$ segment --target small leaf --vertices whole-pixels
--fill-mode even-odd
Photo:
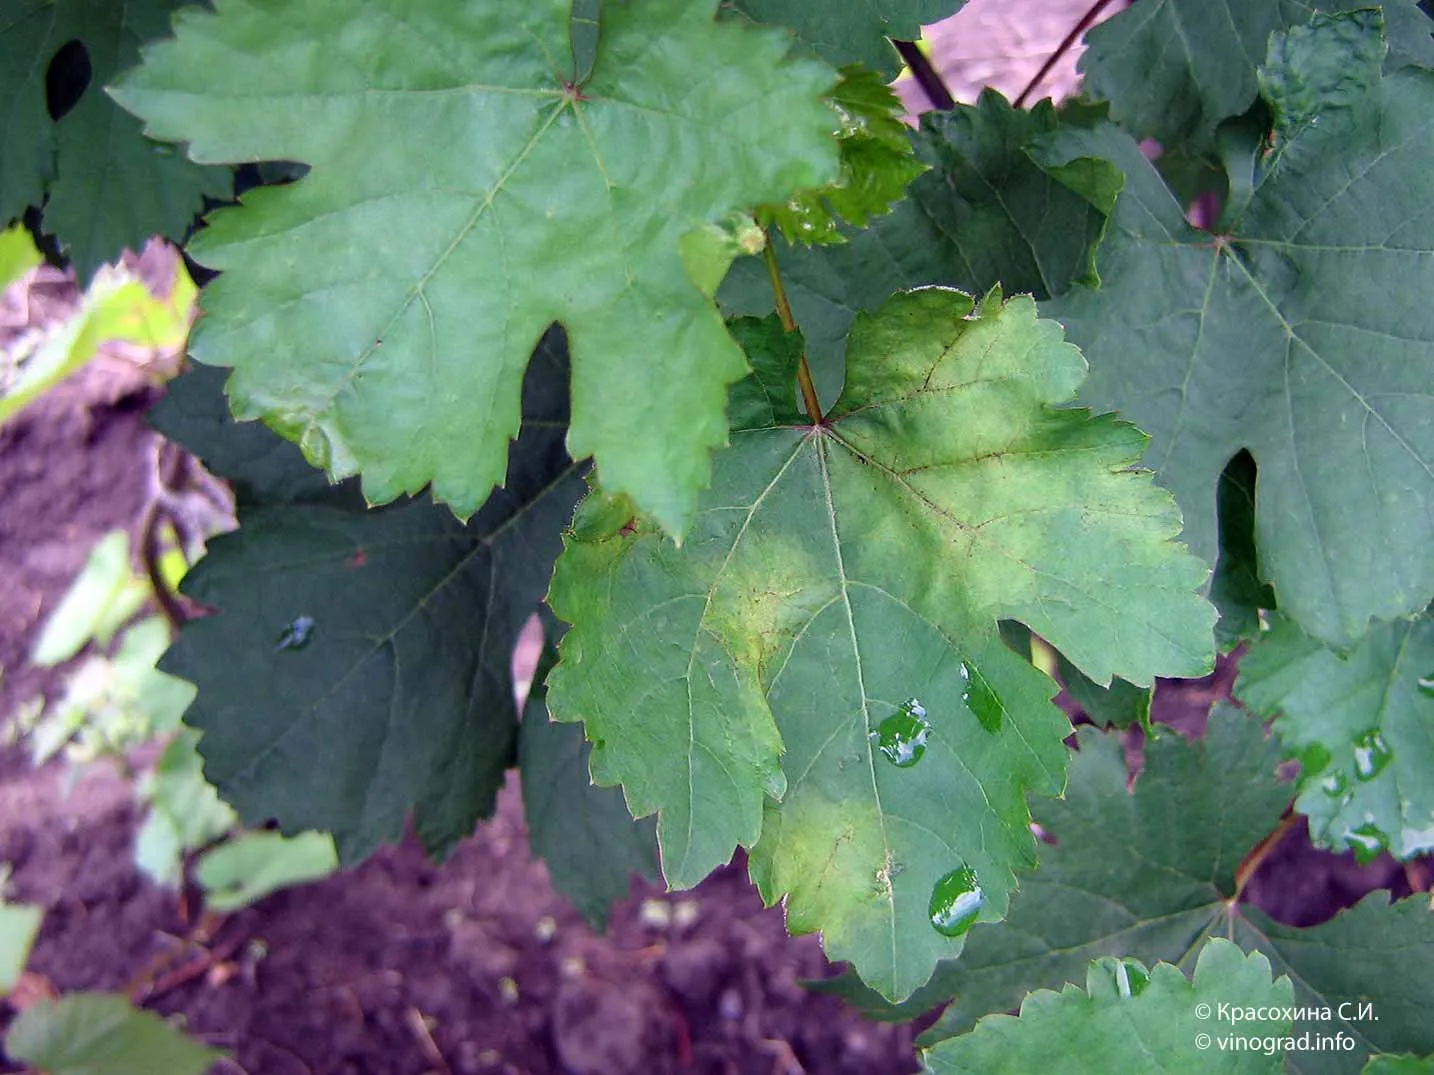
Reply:
[[[519,766],[531,851],[546,863],[553,886],[568,896],[593,929],[605,929],[612,902],[629,894],[633,874],[654,879],[659,871],[654,827],[650,821],[633,821],[618,789],[594,787],[589,776],[590,749],[578,727],[550,722],[546,708],[541,667],[523,714],[519,745]],[[543,663],[550,664],[555,656],[549,650]]]
[[[225,833],[237,823],[234,813],[219,797],[217,791],[203,778],[201,758],[197,750],[198,735],[185,727],[168,744],[152,769],[146,774],[137,792],[138,801],[148,804],[148,812],[136,838],[135,853],[137,867],[159,885],[175,887],[182,881],[182,855],[204,846]]]
[[[203,1075],[221,1055],[192,1040],[153,1013],[133,1008],[123,996],[108,993],[70,993],[56,1001],[41,1000],[21,1013],[10,1027],[4,1044],[9,1057],[52,1075],[185,1075]]]
[[[1376,624],[1347,656],[1330,650],[1283,618],[1242,659],[1236,691],[1241,701],[1263,717],[1277,717],[1273,726],[1288,756],[1303,759],[1296,810],[1310,818],[1311,837],[1317,845],[1352,851],[1365,863],[1386,849],[1402,860],[1434,850],[1434,703],[1434,621],[1428,614],[1407,620]]]
[[[328,833],[304,832],[290,838],[274,832],[248,832],[202,854],[195,865],[195,876],[204,891],[205,905],[219,914],[229,913],[250,905],[279,890],[316,881],[333,874],[339,866],[333,839]]]
[[[958,292],[930,289],[900,295],[853,327],[846,391],[823,425],[773,423],[735,429],[689,539],[677,549],[617,498],[594,494],[581,508],[549,592],[554,612],[572,624],[550,683],[549,703],[558,720],[585,720],[597,783],[621,782],[634,815],[658,813],[664,875],[673,886],[693,885],[741,844],[751,847],[751,871],[768,903],[784,898],[793,932],[821,930],[830,956],[849,960],[888,997],[906,997],[961,940],[943,935],[955,909],[932,895],[952,873],[973,872],[983,921],[1001,917],[1012,886],[1011,870],[1031,859],[1023,792],[1059,790],[1068,722],[1048,702],[1055,686],[1001,643],[997,620],[1018,618],[1056,644],[1094,679],[1200,673],[1210,665],[1213,610],[1195,595],[1205,571],[1168,539],[1180,526],[1167,497],[1128,466],[1144,445],[1139,432],[1113,419],[1061,408],[1083,375],[1083,361],[1027,298],[974,300]],[[733,390],[733,412],[759,416],[771,390],[754,379]]]
[[[28,961],[30,952],[43,920],[45,909],[40,905],[0,902],[0,998],[15,988]]]
[[[6,151],[0,161],[0,223],[20,216],[28,206],[44,207],[44,229],[57,235],[84,281],[103,263],[116,260],[125,248],[138,251],[153,234],[180,240],[207,198],[227,198],[233,189],[230,170],[195,166],[170,147],[156,145],[142,135],[139,123],[119,109],[104,93],[104,86],[139,59],[140,44],[163,35],[180,0],[133,0],[119,5],[90,0],[12,0],[0,33],[0,99],[6,102],[0,133]],[[47,102],[47,72],[64,50],[81,57],[88,74],[77,101],[56,121],[51,118],[54,101]],[[77,82],[85,71],[66,72]]]
[[[1067,1070],[1073,1059],[1086,1071],[1124,1072],[1196,1070],[1213,1075],[1271,1075],[1285,1070],[1280,1052],[1219,1047],[1218,1037],[1231,1033],[1208,1016],[1217,1004],[1277,1013],[1291,1008],[1295,992],[1286,976],[1272,981],[1270,962],[1261,953],[1243,954],[1235,944],[1213,937],[1201,950],[1192,981],[1168,963],[1158,963],[1148,972],[1135,960],[1102,959],[1090,965],[1085,993],[1069,984],[1059,994],[1041,990],[1024,998],[1019,1017],[989,1015],[966,1035],[938,1043],[925,1054],[930,1075],[1026,1075],[1031,1072]],[[1276,1016],[1240,1024],[1238,1032],[1256,1040],[1282,1039],[1288,1035],[1290,1020]]]
[[[16,223],[0,232],[0,292],[4,291],[44,260],[27,228],[21,223]]]
[[[905,197],[908,185],[928,168],[916,159],[909,130],[900,118],[906,109],[898,96],[871,70],[855,65],[841,69],[841,80],[828,97],[840,120],[836,134],[840,152],[840,173],[837,180],[823,187],[798,191],[783,204],[760,207],[759,218],[765,227],[776,227],[790,243],[825,244],[846,242],[846,236],[838,226],[843,222],[860,228],[889,211]]]
[[[339,0],[262,0],[178,15],[173,39],[148,49],[145,64],[111,91],[158,139],[189,142],[190,155],[201,161],[292,160],[312,166],[297,183],[249,192],[242,207],[215,212],[190,250],[223,276],[209,287],[190,351],[202,363],[236,367],[226,388],[237,416],[264,419],[336,479],[361,472],[369,501],[386,502],[431,484],[433,495],[466,519],[503,479],[505,447],[518,430],[520,385],[530,354],[548,327],[561,321],[572,345],[574,406],[568,445],[577,459],[595,454],[609,489],[627,492],[674,534],[686,530],[698,490],[708,482],[711,450],[725,443],[724,391],[746,368],[710,299],[684,269],[681,239],[695,229],[833,179],[838,161],[830,107],[820,98],[837,80],[828,65],[786,57],[790,38],[777,31],[714,22],[715,0],[640,0],[603,6],[591,77],[572,84],[571,0],[502,5],[413,0],[401,12]]]
[[[1000,284],[1007,293],[1029,292],[1039,299],[1064,292],[1077,280],[1093,278],[1093,255],[1120,185],[1120,174],[1104,160],[1077,161],[1062,170],[1040,167],[1024,148],[1039,136],[1061,128],[1066,117],[1044,101],[1029,111],[1012,108],[998,93],[986,91],[977,105],[924,114],[915,140],[917,159],[931,168],[910,185],[909,197],[861,231],[845,230],[848,243],[810,248],[777,246],[782,276],[825,400],[839,394],[848,330],[857,311],[875,311],[896,290],[937,283],[981,294]],[[774,310],[772,287],[759,259],[739,259],[718,295],[729,312],[761,316]]]
[[[47,619],[31,653],[31,662],[38,666],[50,667],[71,659],[90,643],[107,646],[117,629],[137,613],[149,596],[148,587],[135,577],[130,558],[129,538],[125,530],[114,530],[102,537],[91,550],[84,565],[58,605]]]

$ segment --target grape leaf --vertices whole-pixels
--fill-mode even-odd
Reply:
[[[847,231],[848,243],[809,249],[778,244],[779,263],[794,314],[807,339],[807,352],[824,399],[834,399],[839,391],[847,334],[856,312],[876,310],[894,290],[939,283],[982,294],[999,283],[1008,293],[1029,292],[1039,299],[1065,291],[1075,280],[1092,278],[1092,251],[1102,235],[1121,178],[1112,166],[1100,161],[1076,162],[1067,169],[1043,169],[1027,156],[1026,143],[1061,126],[1062,116],[1046,101],[1029,111],[1014,109],[997,93],[987,90],[976,105],[923,115],[916,139],[917,158],[932,169],[911,183],[908,198],[863,231]],[[774,308],[771,285],[760,259],[738,260],[719,295],[732,313],[763,316]]]
[[[330,498],[241,506],[239,531],[212,540],[209,552],[185,579],[183,591],[220,614],[188,623],[161,666],[199,687],[185,722],[201,731],[206,775],[248,822],[276,817],[287,834],[313,828],[334,832],[342,860],[352,862],[401,835],[410,806],[425,846],[440,853],[470,833],[477,817],[489,811],[511,759],[517,732],[510,657],[523,623],[542,597],[558,547],[558,535],[583,485],[562,447],[568,373],[560,345],[552,339],[534,355],[525,390],[525,428],[511,452],[507,483],[465,527],[425,498],[370,512]],[[245,459],[259,459],[259,478],[276,489],[310,488],[272,471],[273,453],[207,452],[200,432],[199,455],[239,459],[240,474],[250,475]],[[255,428],[223,434],[251,444]]]
[[[1042,990],[1025,997],[1018,1018],[1002,1014],[987,1016],[968,1034],[938,1043],[924,1054],[930,1075],[1026,1075],[1031,1072],[1068,1070],[1073,1057],[1084,1071],[1129,1072],[1158,1070],[1251,1075],[1284,1071],[1279,1052],[1220,1048],[1216,1037],[1231,1030],[1210,1022],[1209,1010],[1220,1004],[1274,1012],[1273,1017],[1240,1024],[1237,1032],[1253,1038],[1287,1037],[1291,1020],[1280,1015],[1291,1008],[1295,992],[1287,976],[1272,980],[1270,961],[1258,953],[1247,955],[1231,942],[1215,937],[1202,947],[1191,982],[1170,963],[1158,963],[1149,972],[1136,960],[1102,959],[1090,964],[1085,992],[1070,984],[1059,993]]]
[[[594,787],[589,778],[589,748],[579,727],[549,721],[542,681],[555,656],[550,649],[545,654],[523,713],[518,754],[525,814],[532,853],[545,861],[553,887],[565,894],[594,929],[605,929],[612,902],[629,894],[633,873],[650,879],[658,875],[657,845],[651,821],[633,821],[618,789]]]
[[[1111,117],[1138,138],[1155,138],[1168,150],[1213,151],[1216,126],[1226,119],[1243,114],[1258,98],[1257,72],[1272,33],[1307,24],[1316,10],[1338,11],[1370,7],[1364,0],[1338,0],[1312,3],[1307,0],[1264,0],[1255,4],[1229,0],[1141,0],[1092,28],[1086,36],[1086,50],[1079,61],[1085,95],[1110,102]],[[1384,0],[1383,7],[1393,46],[1388,66],[1434,63],[1433,25],[1414,0]]]
[[[1302,760],[1301,791],[1295,807],[1309,818],[1311,835],[1318,845],[1353,851],[1364,862],[1387,850],[1403,859],[1434,850],[1434,645],[1434,621],[1427,616],[1375,625],[1348,656],[1331,651],[1287,620],[1279,619],[1273,630],[1262,636],[1241,662],[1237,691],[1240,700],[1265,718],[1279,716],[1273,725],[1288,754]]]
[[[163,35],[179,0],[133,0],[125,4],[97,0],[18,0],[0,27],[0,99],[7,103],[0,133],[6,151],[0,159],[0,224],[44,202],[44,227],[58,236],[84,282],[104,262],[115,260],[126,247],[137,251],[156,233],[180,240],[206,198],[227,198],[233,189],[230,170],[193,164],[172,148],[148,141],[137,122],[105,96],[101,87],[138,60],[140,43]],[[73,107],[55,121],[47,101],[47,73],[63,46],[77,41],[87,55],[88,79]]]
[[[1411,1056],[1380,1055],[1372,1058],[1363,1070],[1362,1075],[1434,1075],[1434,1056],[1421,1059]]]
[[[1054,685],[1002,644],[997,619],[1020,618],[1098,680],[1198,673],[1209,666],[1213,609],[1193,595],[1205,572],[1168,538],[1180,525],[1167,498],[1129,464],[1145,443],[1139,431],[1112,418],[1051,407],[1070,398],[1083,373],[1083,361],[1027,298],[973,300],[958,291],[927,289],[900,295],[853,326],[846,391],[822,425],[801,424],[789,403],[769,421],[736,428],[693,532],[681,549],[666,541],[621,498],[593,495],[580,510],[549,592],[554,612],[572,625],[550,683],[549,705],[559,721],[586,721],[595,781],[622,784],[635,817],[657,812],[664,875],[673,886],[691,886],[741,844],[751,847],[751,871],[769,903],[786,895],[787,922],[794,932],[822,931],[829,955],[852,960],[864,978],[889,997],[904,997],[927,979],[936,958],[959,950],[960,939],[934,930],[930,920],[968,867],[985,896],[984,918],[1000,917],[1011,888],[1011,869],[1032,857],[1023,792],[1059,790],[1067,721],[1047,703]],[[734,392],[734,415],[773,407],[767,386],[751,381]]]
[[[1273,590],[1259,579],[1258,553],[1255,540],[1256,468],[1254,460],[1247,451],[1241,450],[1228,462],[1221,476],[1217,492],[1219,547],[1210,589],[1210,598],[1222,614],[1215,633],[1223,649],[1232,649],[1241,642],[1256,639],[1260,632],[1259,610],[1272,610],[1277,606]]]
[[[787,59],[785,34],[713,21],[714,0],[639,0],[605,7],[590,79],[569,82],[571,1],[551,0],[519,7],[426,0],[405,5],[400,18],[380,4],[356,7],[345,0],[264,0],[176,17],[176,38],[148,49],[145,65],[112,91],[159,139],[189,139],[197,161],[285,158],[312,166],[298,183],[250,192],[241,207],[218,212],[191,246],[194,257],[224,274],[210,286],[190,350],[202,362],[236,368],[227,388],[236,415],[262,418],[336,478],[362,472],[366,497],[383,502],[428,485],[463,518],[473,513],[503,476],[503,448],[518,429],[521,372],[540,336],[556,320],[567,329],[573,356],[573,414],[568,446],[575,458],[596,454],[608,488],[629,493],[671,532],[683,532],[710,473],[710,450],[725,441],[724,388],[746,369],[710,298],[686,275],[681,237],[728,215],[831,180],[837,169],[832,110],[822,99],[836,75],[819,61]]]
[[[338,869],[334,844],[329,834],[309,831],[290,838],[274,831],[245,832],[201,854],[195,863],[195,879],[203,890],[206,908],[219,913],[230,913],[251,905],[279,890],[318,881],[333,874]]]
[[[754,21],[791,27],[804,46],[838,66],[853,62],[863,63],[889,80],[898,73],[902,65],[889,40],[917,40],[925,26],[959,12],[967,0],[860,0],[834,5],[815,0],[723,0],[723,8]]]
[[[1392,618],[1420,610],[1434,595],[1434,561],[1426,555],[1434,516],[1434,404],[1425,390],[1434,373],[1434,309],[1424,299],[1433,282],[1434,218],[1425,212],[1421,183],[1434,167],[1434,73],[1409,68],[1384,77],[1355,104],[1326,109],[1277,148],[1244,209],[1219,236],[1194,229],[1133,140],[1113,128],[1056,133],[1042,158],[1058,164],[1097,153],[1127,174],[1110,230],[1097,255],[1101,288],[1078,287],[1048,307],[1089,356],[1092,371],[1080,399],[1098,410],[1113,408],[1153,435],[1146,461],[1181,502],[1190,549],[1213,563],[1216,551],[1216,493],[1222,471],[1241,448],[1249,451],[1259,470],[1255,518],[1261,577],[1273,584],[1281,609],[1318,638],[1340,646],[1358,639],[1370,618]]]
[[[1342,1055],[1301,1053],[1291,1071],[1342,1072],[1373,1051],[1434,1048],[1430,998],[1434,993],[1434,965],[1398,955],[1434,943],[1434,917],[1417,897],[1389,906],[1387,893],[1374,893],[1326,923],[1310,928],[1286,927],[1236,899],[1235,869],[1249,850],[1276,826],[1292,789],[1274,778],[1281,753],[1259,724],[1231,706],[1218,705],[1211,715],[1205,740],[1190,743],[1169,732],[1146,745],[1144,766],[1132,790],[1120,736],[1082,727],[1063,802],[1036,801],[1031,812],[1056,845],[1042,848],[1040,868],[1024,878],[1003,924],[973,930],[960,960],[943,963],[937,974],[954,1000],[926,1040],[964,1032],[985,1014],[1013,1009],[1031,988],[1056,988],[1077,978],[1088,961],[1105,956],[1169,961],[1187,970],[1206,937],[1228,936],[1248,951],[1260,951],[1296,983],[1296,1003],[1314,1009],[1333,1008],[1330,1020],[1307,1016],[1296,1023],[1296,1033],[1350,1034],[1356,1049]],[[1343,1001],[1372,1002],[1379,1020],[1360,1019],[1356,1009],[1337,1010]],[[1403,979],[1386,973],[1392,960],[1408,971]]]
[[[54,1075],[148,1075],[161,1071],[169,1075],[203,1075],[221,1055],[191,1039],[153,1013],[133,1008],[125,997],[115,994],[76,992],[54,1000],[41,1000],[18,1015],[5,1037],[5,1050],[10,1058]]]
[[[905,196],[907,185],[927,168],[915,159],[913,143],[901,118],[906,109],[902,101],[873,71],[855,64],[841,69],[841,81],[828,96],[840,120],[837,132],[840,156],[840,173],[836,181],[823,187],[798,191],[784,204],[760,207],[759,217],[764,227],[775,228],[791,243],[826,244],[846,242],[840,222],[864,228],[871,219],[885,214]]]

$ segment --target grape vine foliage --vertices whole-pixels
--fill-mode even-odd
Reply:
[[[535,849],[589,920],[600,925],[635,871],[691,888],[740,850],[760,895],[849,969],[824,984],[879,1018],[904,1018],[953,1002],[921,1042],[929,1072],[1196,1070],[1428,1071],[1434,1047],[1434,917],[1420,900],[1377,893],[1320,925],[1285,926],[1250,905],[1248,882],[1303,819],[1318,846],[1411,862],[1434,847],[1434,197],[1434,25],[1413,2],[1137,0],[1088,33],[1083,97],[1019,109],[995,92],[908,126],[888,81],[901,66],[893,42],[962,7],[961,0],[605,0],[227,0],[170,10],[171,19],[89,29],[125,42],[81,118],[42,122],[34,81],[17,86],[0,174],[0,210],[51,230],[81,264],[129,235],[84,227],[113,197],[104,176],[147,168],[180,177],[154,226],[180,240],[200,194],[210,209],[186,249],[209,274],[184,373],[151,420],[235,487],[240,527],[216,540],[183,585],[196,611],[161,666],[198,688],[188,714],[209,778],[246,821],[331,832],[347,865],[414,831],[439,856],[490,814],[509,767],[520,769]],[[1192,739],[1150,723],[1173,679],[1202,677],[1238,648],[1236,690]],[[0,33],[0,55],[34,66],[86,3],[33,3]],[[1257,1054],[1196,1046],[1212,1003],[1258,1012],[1242,1030],[1278,1044]],[[520,712],[510,655],[534,614],[549,643],[533,691]],[[128,134],[84,159],[76,130],[106,116]],[[1301,1051],[1304,1033],[1350,1035],[1351,1049]],[[1055,700],[1062,687],[1085,716],[1077,735]],[[282,177],[228,197],[230,176]],[[1374,1004],[1375,1021],[1348,1015],[1351,997]]]

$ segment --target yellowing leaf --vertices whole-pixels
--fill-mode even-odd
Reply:
[[[905,997],[926,979],[938,958],[956,953],[972,920],[1002,917],[1017,867],[1033,857],[1024,792],[1058,793],[1062,785],[1068,722],[1048,702],[1055,685],[1001,644],[998,619],[1023,620],[1097,680],[1200,674],[1211,662],[1213,611],[1196,593],[1207,572],[1171,540],[1180,523],[1170,498],[1130,466],[1144,448],[1143,434],[1110,417],[1062,408],[1084,375],[1084,361],[1027,297],[975,301],[960,292],[929,289],[898,295],[876,315],[858,317],[849,343],[846,390],[828,420],[813,427],[771,390],[782,360],[790,386],[797,351],[761,331],[743,329],[759,374],[733,392],[732,413],[750,420],[737,426],[687,541],[679,549],[612,496],[594,495],[581,508],[549,593],[555,613],[572,623],[550,681],[549,704],[557,720],[585,720],[597,783],[622,783],[635,816],[657,812],[664,874],[672,885],[692,885],[741,844],[752,847],[751,871],[769,902],[786,896],[788,924],[797,933],[821,929],[830,957],[849,960],[887,997]]]

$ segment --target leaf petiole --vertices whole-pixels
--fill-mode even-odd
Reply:
[[[797,328],[780,274],[770,231],[762,253],[772,286],[778,315],[785,331],[792,332]],[[815,426],[824,424],[824,417],[804,350],[798,365],[797,377],[805,411]]]

